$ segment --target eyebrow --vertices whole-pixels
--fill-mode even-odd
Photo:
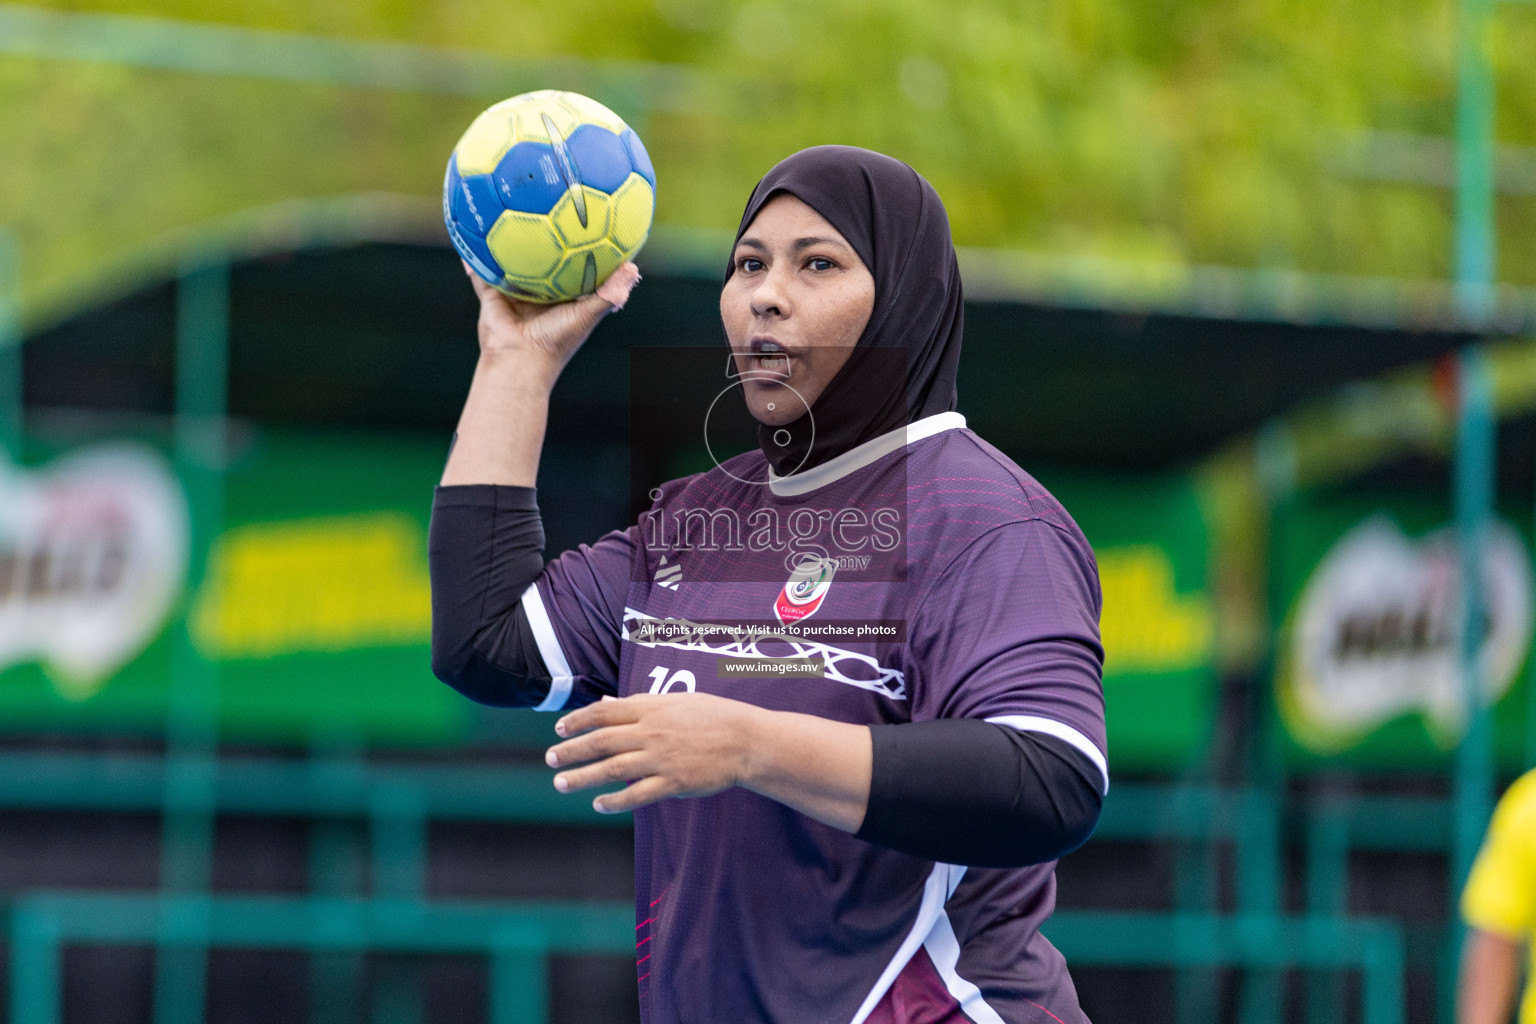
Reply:
[[[848,251],[852,251],[850,247],[840,239],[826,236],[808,236],[797,239],[791,247],[797,252],[819,244],[827,244]],[[767,252],[768,248],[764,243],[753,237],[742,238],[737,243],[737,248],[745,247]]]

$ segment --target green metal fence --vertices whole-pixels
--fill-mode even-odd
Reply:
[[[367,821],[373,891],[367,895],[227,896],[201,890],[134,893],[35,892],[18,894],[11,908],[11,1020],[40,1023],[59,1019],[60,949],[67,945],[152,945],[159,953],[155,1007],[158,1020],[194,1022],[203,1019],[203,969],[209,948],[283,949],[310,952],[320,968],[328,955],[385,952],[482,954],[491,960],[492,1020],[547,1020],[546,958],[559,953],[629,954],[633,948],[633,907],[626,903],[476,903],[426,898],[427,825],[435,819],[626,827],[627,819],[596,814],[585,801],[569,801],[553,790],[546,770],[536,766],[397,766],[323,754],[309,759],[210,757],[200,786],[176,785],[175,755],[0,754],[0,808],[164,813],[169,843],[187,814],[295,816],[311,820],[317,856],[326,857],[326,822]],[[1232,915],[1185,909],[1170,913],[1058,912],[1046,932],[1073,963],[1203,970],[1232,966],[1263,974],[1285,968],[1362,972],[1366,1024],[1395,1024],[1403,1019],[1403,939],[1394,922],[1345,918],[1331,907],[1296,918],[1279,914],[1280,837],[1278,808],[1263,792],[1121,784],[1111,792],[1096,837],[1100,841],[1231,843],[1237,856],[1238,908]],[[1278,1019],[1279,1006],[1249,1004],[1244,1023]],[[1192,895],[1174,893],[1174,903],[1191,903]]]
[[[549,1017],[545,961],[553,953],[622,954],[633,951],[633,907],[629,904],[551,904],[485,905],[407,900],[256,897],[198,897],[128,894],[34,893],[21,898],[11,912],[11,1020],[39,1024],[55,1024],[60,1020],[61,948],[66,944],[119,946],[152,944],[159,950],[209,947],[326,952],[386,952],[483,954],[491,962],[490,1019],[497,1024],[543,1024]],[[202,1020],[200,1005],[188,1020]]]

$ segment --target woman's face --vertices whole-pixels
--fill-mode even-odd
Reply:
[[[832,225],[801,199],[782,193],[763,206],[733,250],[734,273],[721,292],[721,315],[750,413],[759,422],[775,427],[800,418],[846,361],[870,318],[875,296],[874,278],[855,251]]]

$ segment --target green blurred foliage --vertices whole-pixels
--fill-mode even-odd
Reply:
[[[394,0],[122,0],[50,6],[529,56],[572,55],[681,64],[706,73],[708,84],[687,113],[653,113],[640,127],[659,171],[659,221],[680,226],[733,227],[754,180],[778,159],[806,145],[844,141],[905,158],[932,180],[947,203],[958,243],[1065,254],[1421,278],[1449,274],[1451,193],[1442,186],[1367,181],[1343,168],[1339,156],[1366,130],[1450,138],[1454,114],[1455,0],[1027,0],[1017,3],[922,0],[529,0],[514,4]],[[15,225],[24,242],[27,294],[89,293],[93,271],[165,232],[279,200],[380,190],[434,196],[448,151],[484,101],[0,56],[0,223]],[[1496,66],[1500,144],[1536,147],[1536,5],[1503,4],[1488,47]],[[1536,285],[1536,197],[1508,196],[1499,202],[1501,280]]]

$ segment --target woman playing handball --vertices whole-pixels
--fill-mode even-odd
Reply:
[[[968,429],[954,408],[962,329],[961,284],[944,208],[931,186],[906,164],[862,149],[826,146],[795,153],[762,178],[748,202],[725,274],[720,310],[737,375],[762,446],[699,475],[664,483],[641,522],[545,562],[534,488],[550,390],[563,366],[607,312],[621,308],[640,275],[626,264],[595,295],[550,308],[520,304],[478,281],[481,356],[434,506],[431,533],[434,672],[481,703],[563,712],[548,759],[562,792],[628,782],[593,801],[602,813],[634,812],[638,982],[642,1019],[654,1024],[916,1024],[1075,1024],[1085,1019],[1062,957],[1039,932],[1055,903],[1054,860],[1087,840],[1107,789],[1096,566],[1085,537],[1044,487]],[[766,657],[809,658],[816,675],[772,676]],[[769,636],[716,635],[700,624],[768,624]],[[836,631],[850,623],[893,625],[874,640]]]

